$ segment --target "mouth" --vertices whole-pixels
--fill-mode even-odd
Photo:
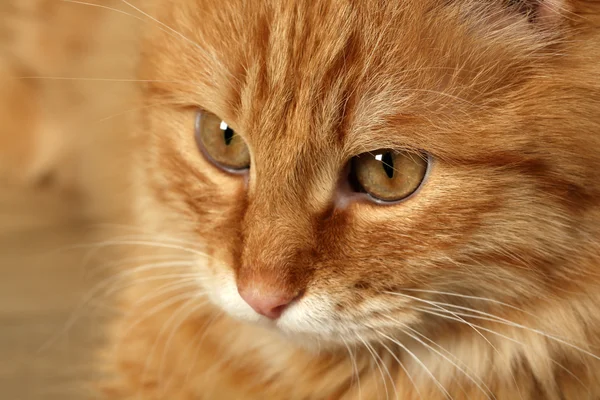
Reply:
[[[360,345],[368,342],[381,340],[381,333],[395,335],[389,329],[390,321],[383,317],[377,317],[378,313],[367,312],[350,314],[346,315],[337,309],[335,299],[324,294],[314,293],[308,293],[288,304],[285,310],[275,317],[270,317],[260,314],[243,299],[239,292],[233,276],[223,276],[218,279],[211,279],[211,284],[203,287],[211,302],[230,317],[242,323],[257,326],[279,335],[292,343],[311,349],[336,348],[352,345]],[[394,310],[393,315],[409,323],[410,317],[405,313],[397,314],[400,310]],[[378,327],[385,327],[384,332],[378,332]]]

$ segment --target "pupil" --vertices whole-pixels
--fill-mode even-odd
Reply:
[[[227,128],[223,130],[224,140],[226,145],[230,145],[235,133],[234,132],[230,127]]]
[[[389,178],[393,178],[394,174],[394,164],[393,155],[390,153],[392,152],[388,152],[383,155],[382,159],[381,159],[384,170]]]

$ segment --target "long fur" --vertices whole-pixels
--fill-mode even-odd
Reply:
[[[119,378],[109,392],[111,398],[252,398],[287,399],[352,398],[591,399],[600,396],[598,265],[600,261],[600,74],[599,6],[593,2],[410,1],[404,2],[357,2],[337,0],[306,2],[215,2],[204,0],[160,4],[154,15],[165,27],[147,40],[140,75],[151,82],[144,91],[148,99],[173,102],[174,106],[155,109],[142,116],[146,145],[139,160],[137,213],[142,225],[195,244],[190,266],[175,270],[198,275],[197,284],[159,296],[165,280],[153,281],[160,273],[141,273],[122,303],[130,316],[117,323],[109,365]],[[332,204],[341,170],[350,157],[371,150],[390,147],[425,150],[435,158],[433,168],[424,188],[411,200],[390,208],[357,203],[341,209]],[[191,131],[197,107],[215,113],[235,128],[250,146],[254,162],[247,182],[223,174],[198,156]],[[306,291],[301,301],[278,322],[279,333],[257,325],[237,297],[235,284],[258,279],[264,286]],[[142,317],[149,303],[164,309]]]
[[[600,398],[600,40],[600,3],[588,0],[503,1],[455,0],[359,1],[345,0],[281,1],[156,0],[155,4],[134,3],[127,9],[144,19],[146,29],[137,78],[144,81],[142,96],[145,102],[130,133],[136,144],[119,176],[126,179],[135,233],[119,242],[134,247],[133,255],[153,262],[119,272],[126,282],[118,300],[122,314],[111,327],[108,346],[99,357],[106,378],[97,384],[108,399],[568,399]],[[336,203],[343,170],[354,155],[383,148],[425,151],[433,157],[432,168],[421,191],[403,203],[385,206],[362,202]],[[246,178],[225,174],[202,157],[194,141],[194,119],[199,108],[220,116],[247,141],[253,162]],[[263,320],[242,301],[235,286],[246,284],[304,294],[276,323]],[[108,195],[96,190],[94,199]]]

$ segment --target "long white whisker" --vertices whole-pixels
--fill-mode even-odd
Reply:
[[[515,310],[532,317],[538,319],[540,318],[536,315],[523,309],[504,302],[494,299],[476,296],[455,293],[443,291],[429,290],[424,289],[402,288],[402,291],[417,292],[421,293],[436,294],[461,298],[473,300],[477,300],[499,305]]]
[[[138,20],[145,23],[148,22],[138,16],[132,14],[125,11],[98,4],[86,2],[85,1],[69,0],[58,0],[67,3],[89,6],[94,7],[106,10],[113,12],[122,14]]]
[[[186,261],[181,262],[177,261],[170,261],[166,262],[147,264],[134,268],[128,269],[106,279],[97,284],[87,296],[83,300],[83,302],[92,298],[100,291],[108,287],[112,284],[127,277],[133,276],[141,272],[154,271],[162,269],[160,268],[188,267],[192,265],[190,262]],[[189,272],[191,273],[169,274],[163,274],[144,278],[144,282],[158,280],[171,279],[181,277],[194,277],[198,274]],[[126,283],[132,285],[141,283],[137,280]],[[115,292],[114,288],[106,293],[107,296]]]
[[[377,333],[382,336],[388,340],[394,343],[400,347],[412,357],[424,370],[431,378],[435,384],[440,390],[447,399],[453,399],[449,392],[446,389],[433,374],[421,360],[409,349],[403,344],[399,341],[381,332]]]
[[[82,246],[91,248],[82,261],[82,267],[84,270],[98,252],[108,247],[123,245],[132,245],[149,246],[153,245],[158,248],[166,248],[183,251],[219,263],[219,260],[197,249],[187,247],[182,245],[187,245],[194,246],[194,243],[181,239],[174,238],[163,235],[158,236],[142,235],[129,235],[125,236],[114,237],[108,241],[98,242],[90,244],[76,245],[62,249],[55,250],[55,251],[68,250]]]
[[[404,330],[403,331],[404,333],[430,350],[447,361],[465,375],[468,379],[472,381],[481,392],[489,399],[491,399],[490,394],[495,398],[495,397],[489,388],[483,381],[477,380],[463,368],[459,365],[443,354],[422,340],[418,336]],[[414,331],[414,330],[406,324],[402,322],[392,318],[391,320],[396,324],[398,324],[409,330]]]
[[[191,40],[182,34],[166,24],[158,20],[134,5],[125,0],[120,1],[125,4],[156,24],[158,29],[163,32],[172,37],[182,39],[191,44],[201,51],[205,52],[205,50],[197,43]],[[60,0],[64,2],[94,7],[114,12],[134,18],[136,20],[146,23],[147,21],[140,17],[126,12],[125,11],[109,7],[82,1],[68,0]],[[216,58],[212,54],[213,59]]]
[[[468,317],[500,323],[505,325],[509,325],[513,326],[513,324],[519,325],[514,322],[493,314],[471,308],[447,303],[439,302],[433,302],[439,305],[443,305],[444,306],[466,311],[473,313],[478,315],[467,314]],[[516,326],[523,329],[529,330],[534,329],[523,325],[522,326]],[[554,339],[555,338],[566,340],[565,338],[557,335],[552,335]],[[549,333],[545,332],[545,334],[550,335]]]
[[[555,341],[577,350],[587,355],[600,361],[600,357],[582,348],[553,335],[548,334],[542,331],[532,328],[527,327],[523,325],[506,320],[497,319],[493,319],[490,321],[497,323],[506,325],[518,328],[535,333],[539,335]],[[439,304],[415,297],[393,292],[386,292],[389,294],[400,296],[408,297],[422,302],[438,306]],[[483,317],[478,317],[476,318],[490,320]],[[446,312],[453,313],[450,311],[446,310]]]
[[[160,286],[140,299],[137,299],[133,304],[134,307],[137,307],[146,303],[148,303],[155,299],[162,297],[169,293],[178,291],[187,288],[192,288],[197,287],[197,283],[193,281],[184,280],[173,282]]]
[[[14,79],[19,80],[33,80],[66,81],[100,82],[111,83],[167,83],[191,85],[195,87],[199,87],[199,84],[194,82],[184,81],[162,80],[135,79],[121,78],[109,78],[87,77],[77,77],[55,76],[35,76],[15,76]]]
[[[158,376],[162,376],[164,369],[164,361],[166,357],[168,351],[169,345],[176,333],[177,329],[173,329],[166,342],[165,347],[163,350],[162,360],[159,367],[158,372]],[[209,302],[204,302],[199,305],[193,308],[189,313],[185,315],[186,316],[180,320],[179,326],[182,325],[189,316],[192,315],[206,305]],[[166,390],[168,388],[168,384],[164,389]]]
[[[99,119],[91,122],[90,125],[100,124],[107,121],[132,113],[143,110],[147,110],[156,107],[171,105],[177,105],[177,102],[166,102],[162,103],[154,103],[136,107],[128,109],[128,110],[106,116]]]
[[[388,378],[389,378],[392,385],[395,400],[397,397],[397,389],[395,384],[395,380],[392,377],[389,371],[389,368],[386,366],[384,361],[380,355],[375,350],[371,345],[369,345],[373,351],[376,357],[380,362],[383,369]],[[387,385],[385,385],[386,391],[386,396],[389,396],[388,392]],[[383,378],[384,380],[384,385],[385,383],[385,378]]]
[[[58,250],[72,250],[90,248],[100,248],[124,246],[142,246],[160,248],[179,250],[189,253],[202,256],[206,256],[207,255],[197,250],[196,250],[181,246],[170,244],[165,244],[160,242],[156,242],[144,240],[132,240],[118,241],[110,240],[92,244],[87,244],[75,245],[66,247]]]
[[[160,303],[148,310],[145,310],[140,316],[125,328],[125,329],[121,334],[122,337],[127,337],[129,333],[136,327],[143,322],[157,313],[173,305],[183,301],[187,301],[192,299],[196,301],[200,298],[200,293],[186,293],[174,296]],[[120,351],[120,346],[115,347],[115,351]]]
[[[143,387],[143,383],[146,379],[149,371],[149,367],[156,351],[158,346],[159,341],[170,326],[171,323],[176,320],[179,315],[187,311],[187,307],[197,301],[197,298],[194,296],[190,297],[189,294],[186,299],[163,323],[161,328],[158,333],[150,350],[147,357],[142,375],[142,377],[137,397],[139,398]],[[178,328],[177,324],[173,326],[173,329]],[[159,376],[154,377],[158,380]]]
[[[483,316],[479,315],[475,315],[466,313],[457,312],[456,315],[462,315],[466,316],[470,318],[492,322],[521,329],[537,334],[565,345],[581,352],[598,360],[600,360],[600,356],[594,354],[557,336],[552,335],[539,330],[522,325],[496,316],[488,317]],[[469,311],[484,315],[489,315],[483,312],[471,309],[468,309]],[[463,308],[465,307],[453,306],[456,308]]]
[[[121,0],[121,2],[127,5],[138,12],[161,26],[179,37],[191,44],[199,49],[203,50],[201,46],[197,43],[188,38],[176,30],[164,23],[153,17],[139,8],[133,5],[125,0]]]
[[[415,334],[419,336],[444,353],[458,362],[461,362],[455,355],[422,333],[413,328],[412,328],[407,325],[404,326]],[[492,390],[481,380],[482,385],[493,395]],[[465,367],[465,369],[471,373],[475,373],[467,366],[462,363]],[[514,376],[513,374],[513,379],[515,379]],[[516,379],[515,382],[516,385]]]
[[[176,323],[165,343],[160,364],[158,370],[158,377],[162,377],[164,372],[165,362],[171,343],[177,332],[177,331],[189,317],[195,313],[207,303],[205,302],[198,305],[189,310],[188,314],[183,314],[183,316],[178,323]],[[163,386],[163,393],[168,390],[168,385]],[[170,378],[168,382],[170,384]]]
[[[346,348],[349,355],[353,370],[353,380],[354,382],[354,377],[356,377],[357,385],[358,388],[359,400],[363,399],[362,398],[362,392],[360,382],[360,373],[356,359],[355,355],[350,348],[350,347],[346,340],[342,337],[341,338]],[[351,388],[354,384],[353,382]]]
[[[454,317],[450,315],[444,314],[434,311],[429,307],[421,308],[423,307],[411,307],[417,311],[420,311],[424,313],[437,316],[442,318],[464,323],[464,320]],[[471,324],[481,330],[488,332],[511,342],[519,345],[523,347],[528,347],[525,343],[495,331],[476,324]],[[548,357],[549,360],[571,375],[575,377],[578,382],[587,390],[589,391],[589,388],[578,378],[569,370],[561,364],[552,358]]]
[[[418,387],[413,379],[413,378],[406,368],[402,362],[390,348],[382,342],[378,343],[385,348],[388,352],[395,360],[404,372],[409,380],[412,384],[420,399],[423,400],[423,398]]]
[[[180,264],[171,262],[169,263],[159,263],[146,265],[132,270],[125,271],[120,274],[109,278],[101,282],[86,295],[77,308],[73,312],[61,330],[54,335],[40,347],[37,353],[41,353],[47,349],[51,345],[61,336],[65,334],[70,329],[71,329],[80,316],[83,311],[89,304],[93,300],[95,296],[114,282],[121,278],[125,275],[138,272],[141,270],[147,270],[156,269],[165,266],[189,265],[189,263],[182,263]],[[164,276],[159,278],[164,279]]]
[[[510,365],[510,360],[508,360],[486,336],[482,334],[478,327],[465,320],[455,313],[446,309],[441,305],[429,300],[421,299],[417,297],[409,295],[397,293],[389,292],[387,293],[397,295],[417,301],[432,305],[437,308],[445,312],[447,312],[453,315],[463,323],[465,324],[475,331],[493,350],[497,355]],[[523,398],[514,373],[511,368],[511,376],[513,380],[521,398]],[[485,387],[489,390],[487,386]]]
[[[367,342],[357,333],[356,332],[356,336],[363,344],[375,363],[376,366],[380,373],[384,387],[384,388],[386,395],[386,399],[390,400],[389,399],[389,394],[385,380],[385,378],[382,370],[375,356],[373,351]],[[379,385],[377,385],[377,390],[379,390]]]
[[[142,256],[129,257],[121,258],[117,260],[112,260],[100,263],[92,269],[91,267],[88,272],[99,270],[107,270],[124,269],[127,271],[131,270],[131,264],[137,265],[141,262],[149,262],[156,261],[169,260],[173,262],[187,262],[191,264],[191,260],[188,258],[176,258],[172,255],[168,254],[158,254],[154,255]]]
[[[181,33],[164,23],[153,17],[139,8],[134,6],[129,2],[125,0],[121,0],[121,2],[127,5],[141,14],[158,24],[162,27],[167,30],[194,46],[205,54],[209,55],[211,59],[221,66],[222,64],[217,58],[213,52],[210,52],[205,49],[196,42],[193,41]],[[238,78],[234,77],[228,69],[222,68],[221,72],[223,72],[238,82]]]
[[[197,362],[197,355],[201,348],[203,342],[209,332],[209,330],[214,323],[223,313],[223,311],[219,311],[212,316],[203,326],[199,331],[195,338],[189,343],[194,345],[194,349],[192,353],[194,354],[193,362],[189,366],[184,382],[188,381],[195,366]]]

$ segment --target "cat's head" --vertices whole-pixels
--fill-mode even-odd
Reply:
[[[157,32],[147,43],[141,74],[149,101],[140,131],[149,140],[140,160],[141,182],[147,194],[139,208],[161,233],[187,239],[198,252],[191,270],[200,278],[187,290],[207,294],[211,301],[230,315],[245,321],[270,323],[288,334],[340,343],[373,340],[417,324],[440,324],[438,301],[461,304],[503,304],[498,314],[513,312],[513,306],[532,311],[540,298],[557,297],[586,285],[591,258],[599,253],[592,241],[598,220],[600,154],[599,79],[590,77],[591,65],[581,48],[568,43],[577,30],[562,1],[524,2],[458,0],[364,1],[325,0],[307,1],[242,1],[180,0],[159,6]]]

